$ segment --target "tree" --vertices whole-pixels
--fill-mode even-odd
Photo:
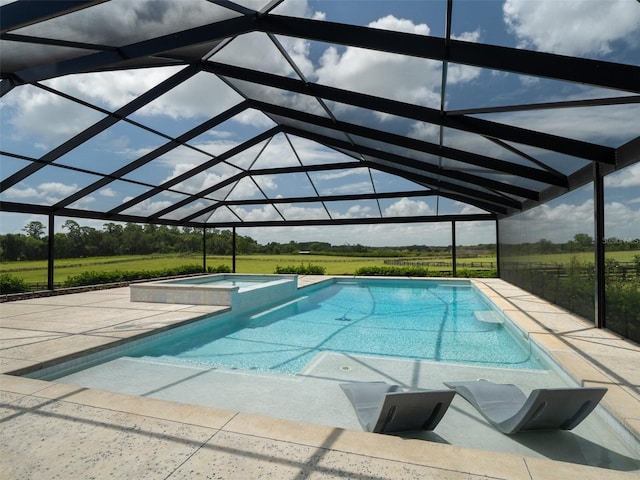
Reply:
[[[26,236],[39,240],[45,235],[45,226],[41,222],[37,221],[30,221],[22,230],[28,235]]]
[[[594,246],[594,241],[592,237],[587,234],[583,233],[579,233],[575,235],[573,240],[580,251],[585,251],[592,250]]]

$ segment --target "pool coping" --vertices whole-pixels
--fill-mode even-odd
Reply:
[[[568,469],[575,478],[620,478],[624,473],[548,460],[482,451],[483,462],[474,461],[479,452],[459,447],[351,431],[335,431],[326,427],[201,407],[187,406],[163,401],[85,389],[12,376],[5,374],[51,363],[62,356],[73,357],[91,350],[141,337],[152,331],[194,321],[219,309],[200,306],[157,306],[144,305],[122,311],[126,318],[106,319],[112,325],[65,334],[28,345],[19,345],[11,335],[16,330],[3,318],[0,388],[4,395],[55,400],[173,421],[183,422],[181,415],[204,417],[195,424],[254,438],[263,438],[318,448],[326,444],[326,439],[338,435],[339,441],[326,447],[332,452],[339,451],[353,459],[363,456],[437,469],[432,472],[445,478],[453,472],[502,478],[544,478]],[[562,366],[563,370],[580,385],[605,385],[609,390],[601,405],[630,433],[640,439],[640,354],[640,347],[605,330],[596,329],[583,320],[499,279],[473,279],[473,284],[488,297],[532,339]],[[65,309],[79,308],[80,298],[72,308],[58,296],[27,301],[34,309],[71,320]],[[35,314],[14,316],[33,319],[30,331],[37,340],[53,334],[48,325],[37,327],[35,320],[39,315]],[[115,292],[111,301],[102,301],[95,295],[85,304],[97,309],[117,305]],[[329,280],[334,277],[300,276],[299,287]],[[224,418],[222,425],[210,423],[212,418]],[[58,345],[52,348],[45,344],[56,341]],[[73,331],[73,322],[69,321],[69,330]],[[0,308],[7,309],[6,302]]]

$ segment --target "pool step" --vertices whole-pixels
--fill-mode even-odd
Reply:
[[[504,319],[498,312],[492,311],[475,311],[474,314],[476,320],[486,323],[500,324],[504,323]]]

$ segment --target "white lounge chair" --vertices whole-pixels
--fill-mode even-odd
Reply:
[[[416,390],[406,391],[397,385],[392,385],[382,382],[360,382],[340,385],[353,406],[364,430],[377,433],[390,433],[419,430],[433,430],[445,414],[455,394],[453,390]]]
[[[591,387],[561,388],[546,388],[533,390],[528,397],[516,386],[511,384],[498,384],[482,379],[474,381],[446,382],[443,383],[459,394],[477,409],[495,428],[506,434],[512,434],[522,431],[533,430],[556,429],[568,430],[572,429],[585,419],[598,404],[607,391],[607,388]]]

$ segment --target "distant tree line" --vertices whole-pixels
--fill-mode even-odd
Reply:
[[[73,220],[67,220],[62,227],[62,231],[54,234],[54,258],[77,258],[101,256],[161,254],[198,254],[202,252],[203,232],[200,228],[159,226],[150,224],[143,225],[132,223],[125,224],[105,223],[102,229],[81,225]],[[291,242],[285,243],[271,242],[263,246],[249,236],[236,235],[236,253],[240,255],[253,254],[292,254],[305,253],[323,255],[349,255],[386,257],[429,256],[441,255],[451,251],[451,246],[412,245],[401,247],[371,247],[358,244],[334,245],[327,242]],[[0,261],[42,260],[47,258],[48,237],[45,225],[38,221],[31,221],[21,230],[25,233],[0,235]],[[231,230],[212,229],[206,231],[206,250],[208,255],[231,255],[233,251],[233,236]],[[481,245],[464,247],[466,253],[475,251],[478,255],[495,254],[495,244]]]
[[[54,258],[75,258],[101,256],[158,254],[166,253],[181,254],[201,253],[203,241],[201,229],[182,227],[170,227],[147,224],[143,225],[132,223],[123,224],[106,223],[101,230],[92,227],[82,226],[73,220],[67,220],[62,227],[63,231],[54,234]],[[22,230],[26,233],[0,235],[0,259],[6,261],[47,259],[48,238],[45,227],[41,222],[31,221]],[[207,252],[216,255],[228,255],[232,253],[232,232],[227,230],[208,229],[206,239]],[[241,253],[255,253],[259,247],[256,241],[248,237],[236,236],[236,252]]]
[[[530,255],[541,254],[571,253],[588,252],[593,251],[595,246],[593,237],[587,234],[580,233],[575,235],[572,240],[564,243],[554,243],[546,239],[541,239],[536,242],[529,243],[509,244],[503,244],[503,254],[508,255],[511,253],[519,255],[525,253]],[[636,239],[625,240],[614,237],[610,237],[605,240],[605,247],[607,252],[618,251],[632,251],[640,249],[640,238]]]

